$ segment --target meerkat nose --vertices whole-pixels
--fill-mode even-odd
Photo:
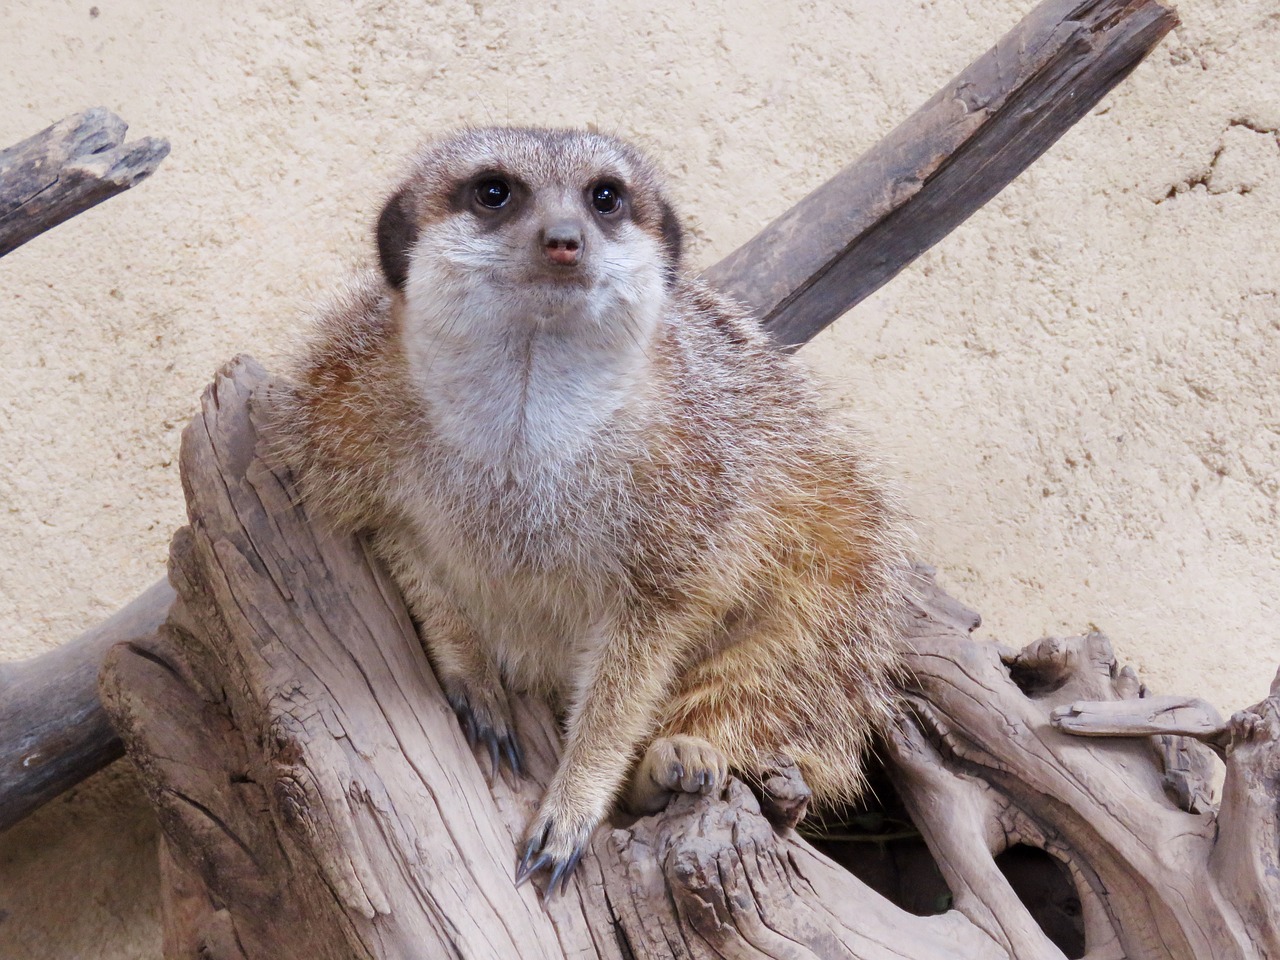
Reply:
[[[564,221],[545,227],[542,232],[543,252],[548,260],[556,264],[569,266],[577,264],[581,260],[583,247],[583,235],[581,227],[572,221]]]

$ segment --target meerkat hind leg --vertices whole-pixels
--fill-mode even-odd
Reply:
[[[662,809],[676,793],[714,794],[722,790],[728,775],[728,764],[725,755],[711,743],[699,737],[672,735],[657,738],[650,743],[628,786],[626,807],[634,814],[648,814]]]

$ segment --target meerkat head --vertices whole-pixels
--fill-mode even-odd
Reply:
[[[655,326],[680,265],[682,232],[653,167],[636,149],[612,137],[575,131],[496,128],[469,130],[425,146],[413,160],[408,176],[383,208],[376,230],[380,264],[387,283],[403,297],[406,317],[420,335],[460,342],[541,330],[586,338],[642,338]]]

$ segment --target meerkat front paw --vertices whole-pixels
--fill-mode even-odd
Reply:
[[[516,776],[523,776],[524,757],[515,731],[507,694],[500,686],[493,690],[449,684],[446,694],[473,749],[482,741],[486,746],[490,762],[490,778],[496,778],[501,764],[504,760]]]
[[[697,737],[677,735],[655,739],[649,746],[633,777],[628,793],[627,805],[633,813],[646,814],[661,810],[676,792],[708,794],[717,793],[723,788],[728,776],[728,763],[723,753],[709,742]]]
[[[547,797],[544,801],[541,810],[528,829],[517,870],[515,881],[517,888],[535,873],[547,866],[552,870],[545,894],[551,896],[558,891],[563,894],[567,890],[572,873],[582,858],[594,829],[601,819],[599,815],[577,812]]]

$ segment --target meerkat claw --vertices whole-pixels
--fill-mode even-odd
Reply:
[[[531,862],[527,861],[532,852],[528,852],[522,860],[515,878],[515,886],[518,888],[528,881],[532,875],[552,862],[550,854],[544,852]]]
[[[585,855],[589,838],[589,834],[569,848],[566,854],[555,853],[551,850],[565,846],[554,840],[552,826],[548,822],[527,840],[523,847],[515,878],[517,889],[541,869],[550,867],[550,875],[544,893],[544,899],[567,892],[572,875]]]
[[[522,749],[514,734],[507,734],[502,743],[504,756],[514,774],[518,777],[524,777],[524,759]]]
[[[556,894],[563,895],[567,892],[570,880],[574,871],[585,853],[585,846],[580,846],[575,848],[567,860],[557,863],[552,872],[548,885],[546,895],[550,897]],[[557,884],[559,884],[559,888],[557,892]]]
[[[515,884],[517,888],[521,886],[537,871],[551,862],[550,854],[541,850],[551,828],[548,823],[525,843],[517,869]],[[539,851],[543,851],[539,855],[535,858]]]
[[[454,709],[470,747],[475,748],[478,742],[478,728],[474,715],[471,711],[469,705],[464,701],[459,704],[454,704]]]
[[[497,727],[479,716],[467,697],[450,697],[450,701],[468,742],[474,751],[483,740],[488,755],[490,780],[497,778],[503,759],[507,762],[516,776],[523,777],[523,754],[514,731]]]
[[[492,730],[486,731],[485,739],[487,744],[490,762],[490,780],[493,781],[497,779],[500,761],[499,756],[499,740],[496,734]]]

